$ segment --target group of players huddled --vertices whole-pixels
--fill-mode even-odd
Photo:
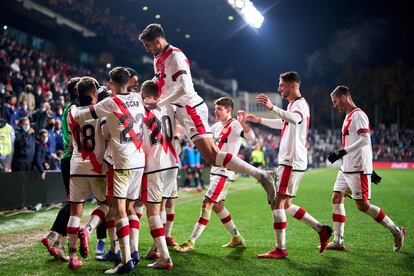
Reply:
[[[109,88],[103,87],[93,78],[88,76],[73,78],[67,84],[71,99],[64,112],[63,123],[66,156],[62,161],[62,173],[68,193],[68,204],[61,209],[49,234],[41,241],[55,257],[69,261],[69,268],[75,270],[84,264],[77,258],[77,244],[79,239],[79,254],[85,258],[89,256],[89,239],[92,232],[103,222],[108,232],[111,248],[104,255],[96,257],[98,261],[114,261],[116,265],[104,273],[123,273],[132,271],[141,259],[138,251],[140,220],[145,205],[151,233],[154,241],[145,258],[155,260],[149,267],[160,269],[173,269],[173,263],[169,254],[168,246],[174,246],[174,250],[184,253],[193,250],[196,241],[209,222],[212,210],[216,213],[232,237],[223,247],[232,248],[245,245],[245,241],[235,225],[229,212],[224,205],[229,185],[235,178],[235,173],[245,173],[257,179],[264,189],[273,214],[276,243],[275,249],[256,257],[261,258],[283,259],[287,257],[285,237],[286,225],[286,214],[290,215],[314,229],[319,235],[321,254],[326,249],[345,250],[344,239],[345,210],[343,203],[346,195],[352,195],[358,208],[389,229],[394,236],[394,251],[400,250],[404,243],[405,229],[395,225],[382,209],[369,203],[371,180],[375,182],[381,180],[373,171],[369,121],[365,113],[353,103],[348,87],[338,86],[331,94],[333,106],[347,113],[342,129],[342,149],[329,153],[329,159],[332,163],[341,158],[343,163],[336,180],[332,199],[334,229],[322,224],[301,207],[292,203],[303,175],[307,168],[307,137],[310,119],[309,105],[300,93],[300,76],[295,72],[287,72],[280,75],[278,89],[284,99],[290,101],[287,110],[274,106],[266,95],[259,95],[255,100],[273,113],[275,119],[258,118],[241,110],[237,111],[237,118],[232,118],[233,100],[226,96],[215,101],[215,114],[217,121],[210,129],[207,121],[208,109],[202,98],[194,90],[188,60],[181,50],[168,44],[160,24],[149,24],[139,36],[146,50],[154,55],[154,79],[145,81],[139,91],[134,91],[137,76],[130,68],[116,67],[109,72]],[[209,187],[202,204],[200,216],[188,240],[178,245],[171,236],[174,219],[174,200],[177,196],[177,178],[179,163],[180,146],[177,137],[177,124],[181,125],[185,134],[211,166]],[[247,121],[261,124],[274,129],[281,129],[277,171],[264,171],[249,164],[237,157],[243,138],[254,144],[255,136]],[[80,227],[84,203],[91,191],[98,203],[85,226]],[[66,234],[69,246],[69,257],[65,251],[64,244]],[[334,231],[334,240],[329,241]]]

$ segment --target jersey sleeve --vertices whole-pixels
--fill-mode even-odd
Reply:
[[[304,119],[309,116],[308,112],[309,114],[307,103],[303,100],[298,100],[294,102],[292,108],[292,112],[299,114],[301,116],[301,120],[299,123],[303,122]]]
[[[101,117],[99,124],[101,132],[102,135],[105,140],[109,140],[110,139],[110,135],[107,122],[105,117],[103,117],[102,119]]]
[[[364,112],[360,111],[362,112],[355,112],[355,113],[352,120],[354,122],[355,126],[355,128],[358,134],[365,133],[370,133],[370,129],[369,120],[367,116]]]
[[[190,75],[189,68],[190,70],[188,60],[184,54],[180,52],[175,52],[172,57],[170,67],[171,77],[173,81],[176,81],[179,76],[184,75]]]

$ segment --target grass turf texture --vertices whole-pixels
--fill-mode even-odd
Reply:
[[[371,217],[358,211],[352,199],[347,199],[345,203],[347,216],[347,223],[345,227],[345,239],[348,252],[336,252],[328,251],[322,254],[318,252],[319,239],[316,231],[288,216],[287,233],[287,248],[289,252],[289,258],[285,260],[275,260],[257,259],[255,255],[268,251],[274,247],[273,221],[263,189],[250,178],[241,178],[232,184],[226,204],[237,226],[247,241],[247,249],[229,249],[220,247],[229,240],[230,236],[214,212],[209,223],[202,236],[197,240],[195,251],[181,255],[170,249],[175,268],[168,274],[221,275],[255,275],[286,274],[291,275],[324,274],[409,275],[414,274],[414,240],[411,234],[414,228],[414,220],[412,216],[414,193],[414,171],[405,170],[381,170],[377,172],[383,177],[382,184],[372,187],[372,203],[380,207],[399,225],[405,226],[408,230],[408,236],[403,250],[397,254],[392,252],[393,238],[389,231],[374,221]],[[53,260],[40,243],[35,243],[0,255],[0,275],[59,275],[76,274],[67,268],[67,263]],[[332,209],[330,201],[331,193],[337,170],[333,169],[318,169],[306,172],[299,189],[298,197],[294,199],[294,203],[304,208],[322,223],[331,224]],[[200,205],[203,195],[195,193],[182,193],[176,204],[176,214],[173,235],[177,242],[183,242],[188,238],[199,215]],[[19,236],[31,230],[50,227],[57,211],[45,211],[40,213],[20,215],[16,217],[0,219],[0,232],[4,235],[10,235],[19,243]],[[91,257],[83,261],[85,265],[75,273],[81,274],[98,275],[113,265],[109,263],[98,263],[93,259],[96,242],[95,233],[91,239]],[[147,220],[145,215],[141,221],[140,244],[140,251],[143,256],[152,242],[149,232]],[[156,271],[145,267],[150,261],[142,260],[133,274],[161,274],[167,271]],[[89,214],[93,206],[88,204],[85,214]]]

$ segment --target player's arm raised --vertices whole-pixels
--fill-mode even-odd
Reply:
[[[251,143],[253,143],[255,138],[255,135],[253,131],[250,127],[246,122],[246,114],[244,110],[240,110],[238,111],[237,112],[237,119],[242,127],[243,131],[242,133],[242,137],[249,141]]]
[[[260,95],[256,97],[256,101],[258,104],[262,104],[267,110],[272,110],[277,118],[281,119],[289,123],[296,124],[302,123],[303,119],[302,114],[296,111],[290,112],[282,109],[272,104],[270,100],[267,95],[261,94]]]
[[[283,127],[283,121],[280,119],[272,119],[260,118],[252,114],[248,114],[247,116],[246,114],[246,121],[250,121],[256,123],[261,124],[270,128],[275,129],[282,129]]]
[[[108,98],[96,104],[88,106],[89,107],[78,109],[80,108],[74,107],[73,106],[72,113],[73,117],[75,121],[81,121],[81,122],[92,119],[96,119],[109,115],[112,111],[110,110],[115,110],[115,107],[112,108],[111,104],[113,103],[112,98]]]

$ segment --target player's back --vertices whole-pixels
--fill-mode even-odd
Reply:
[[[176,123],[174,110],[170,104],[164,107],[153,109],[145,108],[145,118],[144,120],[145,124],[148,129],[148,134],[145,138],[144,145],[145,152],[147,157],[145,167],[145,172],[151,172],[173,168],[178,168],[179,163],[176,143],[179,142],[174,138],[176,135]]]
[[[78,122],[74,120],[71,110],[69,110],[68,118],[69,130],[71,137],[71,142],[73,149],[71,160],[70,171],[71,176],[78,175],[78,176],[87,175],[104,175],[106,172],[106,167],[103,163],[103,158],[105,151],[105,139],[103,135],[103,128],[106,123],[104,118],[96,120],[94,119]],[[87,106],[82,108],[88,108]]]

